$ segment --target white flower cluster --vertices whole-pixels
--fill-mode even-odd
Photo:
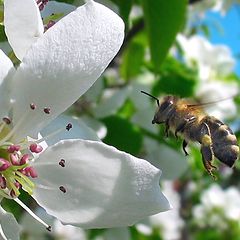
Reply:
[[[190,6],[190,11],[189,11],[191,15],[196,16],[196,14],[201,15],[203,16],[206,11],[208,10],[221,13],[221,15],[225,15],[227,11],[229,11],[233,4],[239,4],[240,2],[239,0],[209,0],[207,1],[200,1]],[[192,14],[193,13],[195,14]]]
[[[230,49],[225,45],[212,45],[206,38],[199,36],[193,36],[187,39],[184,35],[179,35],[178,40],[184,53],[185,60],[187,65],[191,67],[197,67],[198,71],[198,76],[199,82],[196,91],[196,95],[201,102],[209,102],[216,101],[220,100],[219,103],[214,104],[214,109],[213,107],[208,109],[209,114],[213,115],[220,119],[229,118],[235,115],[237,110],[235,105],[231,97],[235,96],[238,92],[238,87],[236,82],[230,81],[225,81],[228,76],[233,72],[235,61],[233,57]]]
[[[141,232],[146,235],[148,235],[152,234],[153,230],[158,230],[160,235],[162,236],[164,240],[168,240],[179,239],[181,238],[181,231],[184,225],[184,221],[183,220],[180,216],[179,212],[181,205],[180,201],[180,197],[179,195],[174,188],[173,183],[172,181],[164,181],[162,185],[164,194],[171,199],[171,203],[173,207],[173,209],[172,210],[165,213],[159,214],[154,215],[149,217],[148,222],[141,223],[136,225],[137,229]]]
[[[212,184],[208,189],[203,192],[201,196],[200,203],[193,208],[193,215],[195,219],[197,224],[201,227],[205,227],[209,226],[211,227],[215,227],[219,229],[226,230],[228,227],[228,223],[232,221],[239,221],[240,217],[240,204],[239,206],[240,198],[240,191],[235,187],[230,187],[226,189],[222,189],[218,184]]]

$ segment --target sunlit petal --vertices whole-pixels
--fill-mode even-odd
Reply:
[[[62,112],[78,99],[98,78],[118,51],[122,43],[124,34],[124,25],[122,20],[114,12],[100,4],[93,1],[88,1],[87,3],[65,17],[59,21],[46,32],[29,50],[23,60],[14,77],[13,92],[12,96],[15,101],[13,112],[13,120],[18,121],[22,116],[23,112],[29,112],[28,124],[21,126],[16,134],[19,138],[30,134],[35,134],[49,122]],[[29,110],[29,103],[35,103],[37,107],[36,111]],[[51,113],[47,116],[42,112],[45,107],[51,108]]]
[[[35,0],[4,0],[4,18],[5,32],[7,36],[9,42],[14,51],[15,55],[21,60],[22,60],[30,46],[42,35],[44,30],[42,21],[38,7]]]
[[[168,210],[170,207],[168,202],[164,195],[160,192],[159,181],[161,171],[154,167],[146,161],[132,156],[100,142],[81,140],[68,140],[60,142],[54,146],[47,149],[34,164],[39,176],[36,180],[37,187],[35,192],[34,197],[40,205],[46,209],[48,213],[58,218],[64,223],[87,228],[94,228],[117,227],[130,225],[147,216],[159,212]],[[61,159],[65,159],[65,167],[58,166]],[[60,186],[64,187],[65,193],[59,190]]]
[[[10,91],[9,87],[11,82],[11,78],[13,75],[15,71],[15,69],[10,59],[6,56],[2,50],[0,50],[0,118],[4,117],[4,115],[6,115],[10,107]]]

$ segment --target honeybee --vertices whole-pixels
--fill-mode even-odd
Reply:
[[[182,99],[178,97],[170,95],[164,97],[161,102],[155,97],[148,93],[141,91],[143,93],[151,97],[157,101],[158,108],[151,123],[154,124],[166,124],[165,133],[167,137],[170,130],[176,137],[181,136],[183,139],[182,147],[185,155],[188,155],[186,148],[189,141],[198,142],[201,144],[202,161],[207,172],[214,178],[213,171],[217,168],[212,163],[214,156],[223,163],[230,167],[232,167],[238,158],[239,152],[239,148],[236,137],[229,127],[215,117],[207,115],[201,108],[201,104],[192,104],[186,99]]]

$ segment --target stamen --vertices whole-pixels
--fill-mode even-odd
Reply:
[[[61,128],[44,137],[41,138],[34,142],[38,144],[49,139],[50,139],[55,136],[59,134],[63,131],[69,130],[67,128],[67,127],[70,123],[72,125],[70,122],[65,128]]]
[[[4,158],[0,158],[0,171],[4,171],[10,167],[11,165],[11,163],[5,159]]]
[[[0,187],[1,189],[5,189],[7,185],[6,184],[6,179],[2,176],[0,176]]]
[[[34,144],[31,144],[29,148],[31,152],[35,153],[39,153],[42,152],[43,148],[42,146],[36,143],[32,143]]]
[[[4,123],[8,125],[11,124],[12,121],[11,120],[9,117],[3,117],[2,119]]]
[[[10,159],[12,164],[16,166],[19,166],[20,164],[18,156],[15,154],[10,154]]]
[[[59,188],[61,192],[62,191],[64,193],[66,193],[66,188],[64,186],[60,186]]]
[[[66,130],[68,131],[73,127],[71,123],[68,123],[67,127],[66,125]]]
[[[27,167],[23,170],[25,170],[27,176],[34,178],[38,177],[38,175],[36,171],[33,167]]]
[[[61,167],[65,167],[65,160],[63,159],[62,158],[59,162],[59,164]]]
[[[50,110],[51,112],[50,108],[46,108],[48,107],[44,108],[44,113],[49,114],[50,114]]]
[[[44,32],[45,32],[55,24],[56,22],[52,20],[50,20],[44,27]]]
[[[14,153],[15,151],[19,151],[20,149],[20,145],[10,145],[7,149],[8,152],[10,153]]]
[[[11,138],[18,128],[21,127],[21,124],[26,121],[27,117],[29,113],[28,111],[27,111],[15,125],[7,135],[2,139],[1,138],[0,145],[2,145]]]
[[[31,109],[34,110],[36,109],[36,105],[33,103],[31,103],[30,106]]]
[[[33,213],[31,209],[30,209],[22,202],[17,198],[13,199],[25,210],[35,219],[40,223],[45,226],[48,231],[51,231],[51,226],[46,223],[35,214]]]
[[[24,154],[21,158],[20,161],[20,165],[23,165],[27,163],[29,159],[29,155],[28,154]]]

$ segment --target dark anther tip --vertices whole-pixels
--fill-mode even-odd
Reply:
[[[46,228],[49,232],[51,232],[52,228],[50,225]]]

